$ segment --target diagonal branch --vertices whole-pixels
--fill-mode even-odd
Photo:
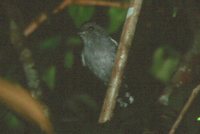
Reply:
[[[136,26],[140,12],[143,0],[131,0],[131,3],[129,9],[127,13],[126,21],[124,25],[120,41],[118,50],[117,52],[115,64],[113,68],[111,80],[108,88],[102,109],[99,119],[99,123],[104,123],[110,120],[113,114],[114,109],[115,107],[116,101],[117,95],[118,97],[119,90],[121,83],[124,70],[127,60],[129,50],[132,44],[133,37],[135,33]]]
[[[70,4],[86,5],[95,6],[103,6],[114,7],[123,8],[127,8],[129,7],[129,3],[122,2],[116,1],[107,1],[103,0],[105,1],[95,0],[73,0],[75,1],[69,0],[63,0],[63,2],[53,10],[53,13],[56,13],[62,10],[67,6]]]
[[[170,134],[174,134],[180,123],[188,110],[193,103],[195,99],[196,99],[199,94],[200,90],[200,85],[199,85],[194,89],[193,89],[192,93],[189,98],[188,100],[182,109],[178,117],[175,122],[171,128],[170,132],[168,133]]]
[[[87,5],[94,6],[104,6],[113,7],[124,8],[128,8],[129,4],[129,3],[122,2],[116,1],[107,1],[103,0],[105,1],[97,0],[63,0],[59,5],[54,8],[51,14],[53,14],[53,15],[58,13],[62,11],[68,6],[73,4],[80,5],[89,6]],[[43,23],[48,19],[48,14],[44,12],[45,13],[42,13],[26,27],[24,31],[24,36],[28,36],[32,33]]]

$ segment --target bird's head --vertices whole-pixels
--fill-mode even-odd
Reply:
[[[97,23],[88,23],[84,24],[81,28],[79,33],[78,33],[83,40],[93,39],[98,38],[105,36],[106,36],[108,35],[104,29],[96,24]]]

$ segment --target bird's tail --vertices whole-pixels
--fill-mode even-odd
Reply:
[[[129,90],[129,88],[127,84],[122,84],[121,90],[118,99],[117,97],[117,102],[118,102],[120,107],[125,108],[129,106],[131,104],[133,104],[134,100],[134,98],[131,94]]]

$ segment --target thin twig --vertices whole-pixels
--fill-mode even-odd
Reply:
[[[36,19],[34,19],[25,29],[23,33],[25,37],[26,35],[26,37],[33,33],[41,24],[47,20],[48,16],[46,13],[44,13],[40,14]]]
[[[104,123],[110,120],[111,120],[115,106],[116,102],[116,99],[118,95],[124,70],[127,60],[129,50],[132,44],[133,37],[135,33],[136,26],[138,18],[141,8],[143,0],[131,0],[131,3],[129,9],[127,13],[126,21],[124,25],[123,30],[120,41],[118,50],[117,52],[115,64],[113,68],[111,80],[109,84],[104,102],[101,113],[100,112],[99,123]]]
[[[105,1],[95,0],[63,0],[60,4],[53,9],[52,13],[53,15],[58,13],[63,10],[68,6],[72,4],[81,5],[83,5],[88,6],[86,5],[95,6],[103,6],[114,7],[123,8],[127,8],[129,7],[129,3],[116,1],[107,1],[103,0]],[[32,33],[43,23],[48,19],[48,15],[47,13],[43,13],[41,14],[26,27],[24,31],[24,36],[28,36]]]
[[[127,8],[129,7],[129,3],[122,2],[116,1],[107,1],[103,0],[105,1],[95,0],[72,0],[74,1],[70,0],[63,0],[63,2],[58,6],[57,6],[53,12],[54,13],[56,13],[62,10],[67,6],[70,4],[84,5],[97,6],[105,6],[112,7],[123,8]]]
[[[169,132],[169,134],[174,134],[180,123],[185,115],[189,108],[193,103],[195,99],[199,95],[200,89],[200,85],[199,85],[195,88],[194,88],[188,100],[184,106],[175,122],[171,128]]]

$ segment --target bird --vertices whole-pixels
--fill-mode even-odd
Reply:
[[[94,75],[100,79],[106,85],[108,85],[111,76],[112,70],[115,60],[118,44],[113,38],[111,38],[104,28],[100,26],[93,22],[90,22],[85,24],[80,28],[80,32],[78,33],[83,41],[83,48],[81,56],[82,61],[83,65],[84,66],[88,67],[90,71],[94,73]],[[126,98],[126,99],[125,99],[121,98],[121,97],[116,100],[120,103],[120,107],[127,107],[128,103],[130,104],[133,103],[133,98],[130,94],[129,92],[126,92],[124,96]],[[128,98],[128,102],[123,101],[126,100]],[[123,86],[126,87],[128,86]]]

